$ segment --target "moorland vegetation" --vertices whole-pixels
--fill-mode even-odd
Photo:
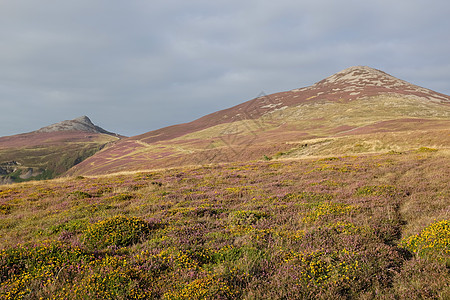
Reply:
[[[449,170],[448,151],[423,148],[415,151],[317,158],[300,160],[278,160],[220,164],[92,177],[78,177],[0,186],[0,299],[374,299],[445,299],[450,296],[450,226],[448,206],[450,191],[448,186]]]

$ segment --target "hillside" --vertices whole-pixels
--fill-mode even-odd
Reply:
[[[84,116],[73,120],[68,120],[45,127],[33,132],[4,137],[0,137],[0,183],[7,183],[39,179],[49,179],[61,174],[103,148],[107,144],[118,140],[119,136],[109,132],[93,124],[88,117]]]
[[[84,178],[80,177],[0,186],[0,246],[0,298],[7,299],[323,299],[450,299],[450,265],[449,170],[449,151],[421,148],[408,152],[270,162],[266,161],[177,168],[173,169]]]
[[[58,179],[0,185],[0,299],[162,299],[166,300],[237,299],[450,299],[450,167],[450,97],[405,82],[380,71],[365,67],[351,67],[308,87],[258,98],[185,124],[176,125],[129,138],[122,138],[98,132],[98,128],[84,117],[48,126],[36,132],[0,139],[0,144],[19,151],[23,160],[6,161],[3,168],[18,168],[26,164],[71,162],[86,149],[102,150],[76,165]]]
[[[68,175],[98,174],[184,165],[198,165],[211,163],[268,159],[281,159],[342,154],[349,155],[363,153],[383,153],[391,151],[405,151],[421,147],[447,148],[450,143],[450,97],[406,82],[381,71],[366,67],[351,67],[322,80],[311,86],[259,97],[231,108],[216,112],[189,123],[167,127],[123,140],[91,157],[68,172]]]

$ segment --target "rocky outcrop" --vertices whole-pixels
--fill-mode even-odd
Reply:
[[[92,121],[86,116],[82,116],[72,120],[67,120],[47,126],[40,129],[35,132],[47,132],[70,131],[79,131],[93,133],[99,133],[111,135],[118,136],[117,134],[109,132],[98,126],[92,123]]]
[[[0,175],[7,175],[17,171],[20,165],[21,164],[15,161],[10,161],[8,162],[0,163]]]

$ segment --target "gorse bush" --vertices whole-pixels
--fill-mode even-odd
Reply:
[[[333,197],[332,195],[325,193],[306,192],[303,192],[299,193],[290,193],[286,194],[283,198],[284,201],[295,201],[312,203],[319,202],[328,201],[332,199]]]
[[[126,257],[114,256],[97,257],[78,247],[70,246],[61,242],[53,241],[33,246],[20,246],[0,251],[0,299],[109,299],[147,299],[153,297],[139,286],[139,282],[144,282],[149,286],[144,277],[139,277],[132,263]]]
[[[357,254],[353,252],[351,253],[345,249],[326,254],[320,251],[317,251],[309,253],[301,253],[291,252],[286,255],[285,261],[294,271],[294,269],[298,272],[297,279],[299,284],[310,285],[318,285],[334,283],[353,280],[356,280],[357,274],[361,268],[357,258],[356,259]]]
[[[180,289],[164,294],[164,298],[168,300],[179,300],[184,299],[189,300],[212,299],[233,299],[234,294],[226,282],[213,276],[207,276],[207,277],[194,280],[194,281],[184,286]]]
[[[56,270],[68,261],[72,262],[76,261],[89,260],[91,258],[85,254],[83,250],[77,247],[71,247],[61,242],[52,241],[50,242],[34,246],[23,246],[19,245],[18,247],[6,249],[0,251],[0,278],[2,282],[13,274],[15,275],[12,277],[19,276],[25,273],[32,275],[38,274],[45,270],[47,271]]]
[[[240,210],[235,212],[231,215],[231,223],[234,225],[249,225],[254,224],[259,220],[265,218],[269,216],[267,213],[260,211],[251,210],[251,211]]]
[[[45,290],[48,286],[53,284],[55,280],[63,278],[67,281],[70,281],[78,275],[79,268],[78,265],[88,263],[94,259],[93,255],[86,254],[81,248],[77,247],[69,246],[61,242],[52,241],[33,246],[18,246],[13,248],[5,249],[0,251],[0,299],[23,299],[27,295],[33,292]]]
[[[133,198],[133,196],[125,193],[122,193],[115,195],[107,199],[109,200],[120,201],[124,201],[129,200]]]
[[[328,202],[321,203],[310,211],[304,216],[303,221],[306,223],[315,221],[324,218],[328,216],[333,216],[349,214],[357,209],[355,206],[338,203]]]
[[[450,262],[450,220],[441,220],[443,221],[438,221],[431,224],[422,230],[419,234],[404,238],[401,242],[400,245],[420,257],[442,260],[446,260]]]
[[[90,198],[92,197],[90,194],[83,191],[74,191],[69,194],[69,197],[75,199],[81,199],[79,200],[83,199]]]
[[[139,286],[139,282],[143,282],[145,279],[136,274],[135,266],[133,266],[127,258],[111,256],[107,256],[90,263],[89,268],[85,267],[82,272],[81,281],[76,283],[73,288],[59,293],[61,299],[107,299],[111,300],[120,299],[152,299],[151,295]]]
[[[375,186],[364,186],[357,189],[356,194],[356,195],[361,196],[373,196],[388,195],[392,196],[396,192],[396,188],[394,186],[390,185],[377,185]]]
[[[6,204],[0,204],[0,214],[4,214],[5,215],[9,214],[11,210],[11,206]]]
[[[83,241],[85,245],[91,248],[97,248],[101,249],[110,246],[123,247],[128,246],[137,242],[144,238],[148,235],[155,225],[147,222],[139,218],[134,217],[116,216],[111,218],[98,222],[89,226],[83,233]]]

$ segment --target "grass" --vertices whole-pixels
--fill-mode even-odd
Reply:
[[[187,134],[175,140],[207,139],[214,138],[238,132],[248,134],[262,130],[269,130],[277,128],[281,124],[288,123],[292,126],[294,126],[300,131],[306,131],[313,136],[320,136],[329,135],[333,128],[345,125],[357,128],[388,120],[395,120],[403,118],[425,118],[448,123],[448,118],[450,115],[450,109],[442,105],[428,101],[405,97],[395,97],[384,95],[374,97],[357,99],[346,103],[329,101],[325,99],[318,101],[304,103],[268,114],[257,120],[247,120],[237,121],[230,124],[221,124],[193,133]],[[317,120],[320,120],[320,126],[317,126]]]
[[[449,161],[446,151],[419,150],[402,153],[322,158],[305,160],[265,161],[179,168],[93,177],[80,177],[0,186],[0,274],[0,299],[316,299],[445,299],[450,296],[449,271],[448,193]]]
[[[16,146],[5,143],[0,146],[0,167],[2,167],[2,163],[6,163],[12,161],[17,161],[20,165],[16,166],[16,171],[5,175],[1,175],[0,179],[10,180],[13,182],[21,182],[33,180],[41,180],[50,179],[65,172],[73,166],[79,163],[102,149],[104,145],[118,139],[107,135],[95,135],[95,138],[83,140],[83,135],[77,136],[72,139],[70,135],[58,139],[53,141],[46,141],[44,136],[40,142],[36,145],[28,146]],[[21,177],[32,169],[33,173],[31,177],[21,178]]]

